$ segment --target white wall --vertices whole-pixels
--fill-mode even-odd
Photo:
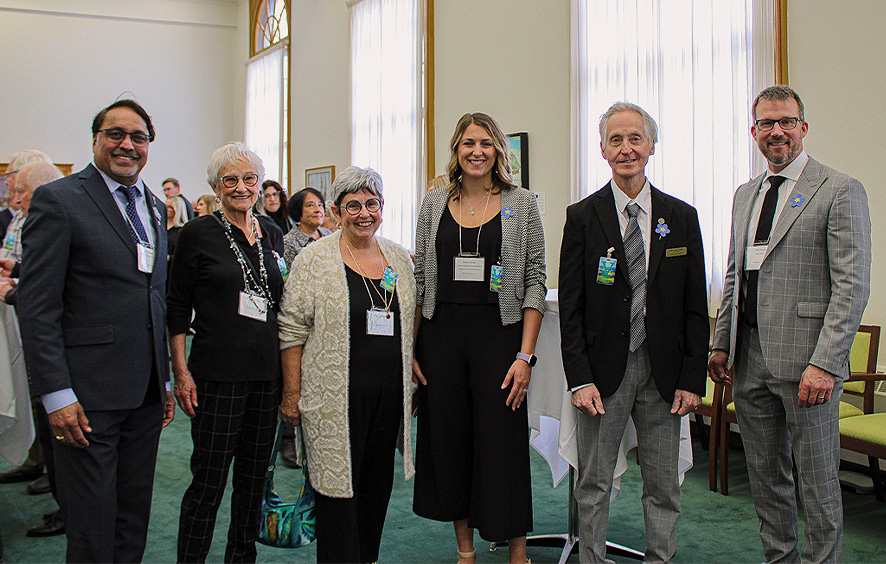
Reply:
[[[305,186],[305,168],[335,165],[337,173],[350,165],[349,63],[350,57],[349,14],[344,0],[309,0],[290,3],[293,11],[291,21],[291,135],[291,189],[296,192]]]
[[[436,174],[444,174],[449,158],[449,141],[458,119],[466,112],[480,111],[492,115],[507,133],[528,131],[529,157],[529,187],[535,192],[544,192],[546,196],[546,214],[541,217],[545,229],[548,287],[556,287],[560,244],[565,217],[565,208],[570,202],[570,45],[569,0],[536,0],[517,2],[510,0],[447,0],[436,2],[436,107]]]
[[[801,2],[789,2],[788,21],[789,83],[803,98],[810,129],[803,146],[811,156],[860,180],[865,186],[869,198],[873,229],[873,254],[871,299],[864,316],[864,323],[886,325],[886,303],[882,299],[886,290],[886,194],[882,186],[886,173],[886,164],[881,143],[886,127],[886,115],[883,111],[883,93],[886,89],[886,38],[882,30],[882,22],[886,21],[886,3],[879,0],[857,0],[851,3],[831,2],[824,0],[805,0]],[[886,357],[881,352],[881,365]]]
[[[181,179],[184,194],[191,198],[210,191],[205,179],[205,167],[212,151],[228,140],[243,137],[245,76],[243,64],[248,56],[248,34],[237,26],[239,12],[245,13],[247,0],[153,0],[149,1],[129,0],[0,0],[0,57],[4,87],[0,91],[0,160],[6,161],[13,152],[34,148],[44,150],[59,163],[73,163],[76,171],[91,162],[91,122],[95,114],[127,91],[151,113],[157,134],[141,177],[162,197],[161,181],[170,175]]]

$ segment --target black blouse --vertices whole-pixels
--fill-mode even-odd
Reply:
[[[188,221],[181,229],[172,261],[167,299],[167,319],[169,334],[173,336],[186,333],[191,325],[195,332],[188,361],[188,369],[196,377],[208,380],[234,382],[271,380],[281,377],[277,314],[283,290],[283,278],[277,263],[277,256],[283,256],[282,232],[271,219],[256,215],[262,232],[261,247],[274,307],[268,309],[265,323],[238,314],[240,292],[245,288],[242,270],[218,219],[220,211]],[[260,280],[258,254],[238,228],[232,228],[232,234],[256,280]],[[191,324],[192,309],[195,318]]]
[[[478,252],[485,260],[483,282],[454,281],[454,259],[459,253],[459,226],[447,206],[441,218],[436,238],[436,245],[438,272],[437,302],[467,304],[498,303],[498,294],[490,290],[491,265],[501,263],[502,227],[500,214],[489,220],[480,228],[461,228],[461,251],[469,253]],[[478,230],[480,237],[478,249]]]

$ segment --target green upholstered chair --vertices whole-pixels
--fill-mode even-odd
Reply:
[[[841,447],[843,442],[843,424],[846,419],[873,412],[873,389],[876,381],[865,376],[876,377],[876,370],[880,332],[880,327],[872,325],[861,325],[853,343],[850,353],[850,372],[857,367],[863,368],[864,372],[852,372],[851,377],[844,382],[844,394],[862,396],[864,407],[860,409],[849,402],[840,401],[839,412],[841,435]],[[726,386],[722,400],[722,413],[720,419],[720,437],[718,441],[720,474],[720,492],[724,495],[728,495],[728,479],[729,429],[731,423],[737,423],[737,418],[731,396],[731,386]],[[877,463],[877,456],[871,459],[869,454],[872,473],[879,473]],[[850,424],[848,428],[854,430],[863,424]],[[886,375],[879,375],[879,379],[886,379]],[[852,450],[859,450],[852,447],[842,447]],[[853,444],[857,444],[850,437],[849,442]]]
[[[861,373],[853,372],[844,384],[844,394],[847,388],[851,390],[849,394],[862,395],[862,414],[840,419],[840,442],[841,448],[854,451],[867,456],[877,501],[886,501],[886,481],[879,468],[879,459],[886,459],[886,413],[874,413],[874,391],[876,383],[881,380],[886,380],[886,374],[876,374],[876,353],[879,337],[879,326],[861,326],[870,328],[871,343],[866,364],[868,371]],[[855,366],[854,361],[855,345],[850,358],[850,366]],[[858,353],[861,359],[865,358],[862,353]],[[860,328],[859,337],[863,334]]]

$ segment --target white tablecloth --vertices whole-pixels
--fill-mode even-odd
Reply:
[[[544,316],[536,350],[539,360],[533,371],[527,398],[531,433],[530,444],[547,460],[551,469],[554,486],[558,485],[568,472],[569,466],[578,467],[576,418],[578,411],[571,405],[571,393],[567,391],[560,346],[558,290],[550,289],[546,298],[547,311]],[[626,453],[637,445],[636,430],[630,418],[621,445],[615,471],[612,493],[612,499],[618,496],[620,489],[620,477],[627,470]],[[688,415],[682,418],[679,468],[681,484],[685,473],[693,464]]]
[[[28,385],[17,320],[14,310],[11,306],[0,303],[0,322],[4,326],[0,333],[0,455],[13,465],[21,463],[33,442],[35,435]]]

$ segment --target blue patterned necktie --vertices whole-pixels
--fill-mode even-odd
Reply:
[[[135,197],[139,190],[134,186],[125,186],[121,185],[117,190],[123,192],[127,199],[126,210],[126,214],[129,220],[128,225],[132,236],[136,243],[142,242],[146,244],[150,241],[136,209],[136,202]]]
[[[630,313],[630,341],[629,348],[630,352],[635,352],[646,338],[646,334],[644,314],[646,294],[646,286],[647,278],[645,256],[645,247],[637,218],[640,208],[637,203],[630,203],[626,207],[629,217],[628,224],[623,238],[632,294]]]

